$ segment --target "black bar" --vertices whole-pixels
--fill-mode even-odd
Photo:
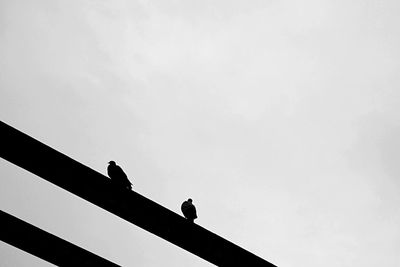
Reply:
[[[111,184],[110,179],[27,135],[0,121],[0,157],[26,170],[31,172],[44,179],[136,225],[218,266],[276,266],[198,225],[189,223],[186,219],[156,203],[135,192],[116,188]]]
[[[36,227],[0,210],[0,221],[3,229],[0,232],[0,240],[56,265],[59,266],[85,266],[90,267],[94,266],[107,267],[113,267],[120,266],[103,258],[58,237]]]

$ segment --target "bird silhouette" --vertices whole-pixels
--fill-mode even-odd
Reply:
[[[189,220],[192,224],[197,217],[196,209],[194,205],[192,203],[192,199],[189,198],[188,200],[183,202],[181,206],[181,210],[185,218]]]
[[[118,186],[131,190],[132,188],[132,184],[129,180],[127,176],[124,172],[121,167],[117,165],[114,161],[110,161],[108,166],[107,168],[108,176],[110,177],[112,182]]]

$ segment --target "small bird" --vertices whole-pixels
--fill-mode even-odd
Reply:
[[[194,221],[197,217],[196,209],[194,205],[192,203],[192,199],[189,198],[188,200],[183,202],[181,206],[181,210],[185,218],[189,220],[190,222],[194,223]]]
[[[129,180],[127,176],[124,172],[121,167],[117,165],[114,161],[110,161],[108,166],[107,169],[108,175],[111,179],[112,182],[119,186],[121,186],[127,189],[131,190],[132,188],[132,184]]]

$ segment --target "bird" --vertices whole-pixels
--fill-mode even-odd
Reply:
[[[194,223],[194,221],[197,217],[196,209],[194,205],[192,204],[193,200],[189,198],[188,200],[183,202],[181,206],[181,210],[185,218],[189,220],[190,222]]]
[[[109,164],[107,168],[108,176],[110,177],[112,182],[117,185],[130,190],[132,189],[132,184],[129,180],[127,176],[124,172],[121,167],[116,164],[115,161],[108,161]]]

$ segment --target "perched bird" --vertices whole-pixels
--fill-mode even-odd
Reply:
[[[125,188],[130,190],[132,189],[132,185],[127,176],[124,172],[121,167],[117,165],[114,161],[110,161],[108,166],[107,169],[108,175],[111,179],[112,182],[119,186],[121,186]]]
[[[193,223],[196,218],[197,218],[196,209],[194,205],[192,203],[192,199],[189,198],[188,200],[183,202],[181,206],[181,210],[185,218],[189,220],[189,221]]]

